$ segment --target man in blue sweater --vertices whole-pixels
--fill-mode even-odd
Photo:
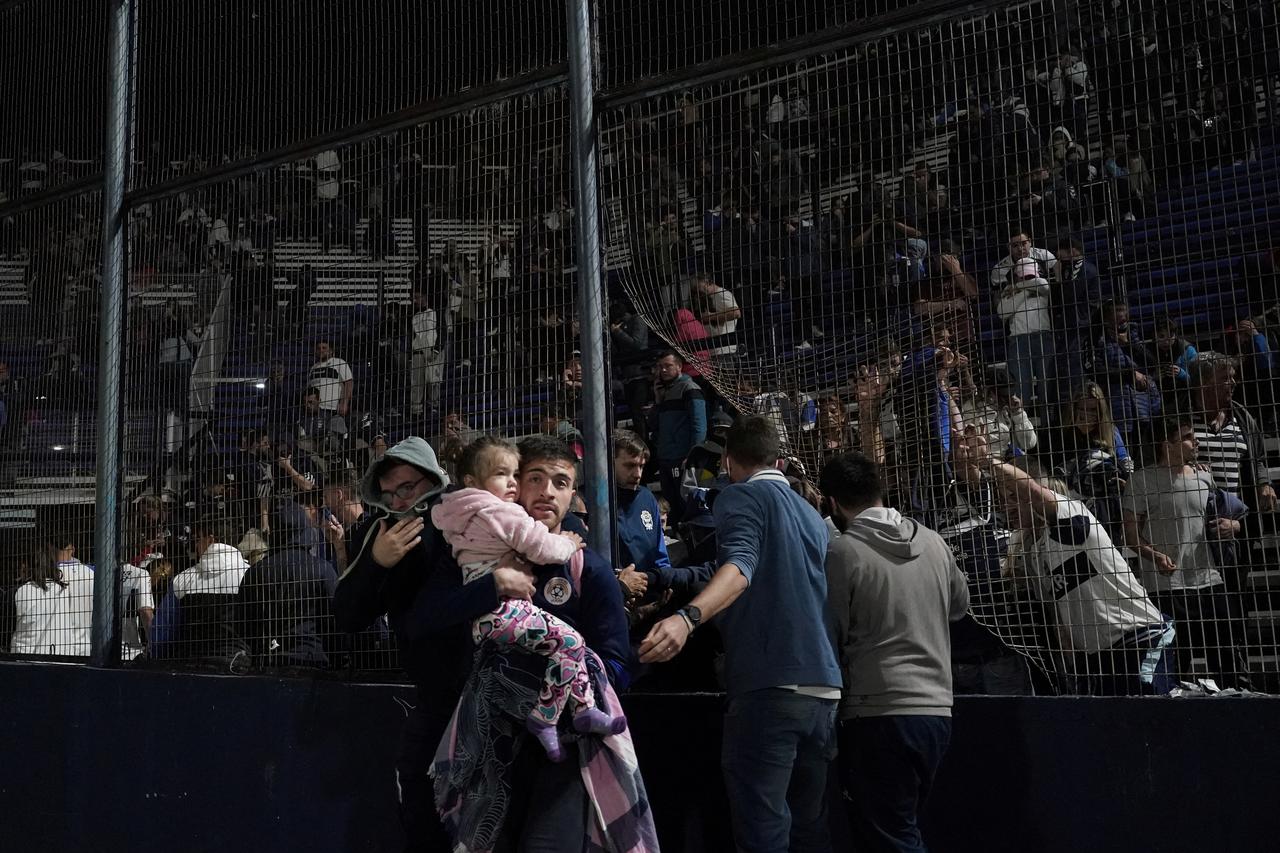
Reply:
[[[780,453],[776,428],[763,416],[742,417],[727,433],[723,467],[731,482],[719,495],[713,507],[716,522],[719,567],[706,589],[675,615],[657,624],[640,646],[641,663],[667,661],[679,652],[700,622],[717,615],[726,653],[725,674],[730,703],[724,726],[722,762],[737,848],[746,853],[802,853],[832,850],[827,826],[826,787],[829,766],[836,753],[835,723],[842,682],[826,608],[827,588],[824,564],[829,536],[821,516],[793,491],[776,465]]]

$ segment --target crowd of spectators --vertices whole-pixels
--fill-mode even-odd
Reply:
[[[726,85],[725,93],[685,92],[664,106],[651,101],[612,131],[613,172],[628,226],[630,266],[618,276],[607,316],[616,396],[638,440],[624,456],[643,460],[642,483],[657,482],[667,527],[685,562],[636,566],[622,581],[637,626],[669,606],[675,576],[714,543],[706,523],[723,448],[716,435],[738,415],[762,415],[775,429],[793,488],[812,498],[818,469],[854,448],[883,466],[885,502],[943,532],[966,520],[1017,527],[976,493],[999,479],[964,455],[976,435],[1002,460],[1033,459],[1115,544],[1160,567],[1152,519],[1126,490],[1142,464],[1176,469],[1167,420],[1188,420],[1218,488],[1255,511],[1242,519],[1225,496],[1203,506],[1205,551],[1225,560],[1216,579],[1237,600],[1251,548],[1221,549],[1232,538],[1258,535],[1258,515],[1273,508],[1262,425],[1274,426],[1271,343],[1263,305],[1243,305],[1222,339],[1195,329],[1193,347],[1173,316],[1159,318],[1144,341],[1122,285],[1085,254],[1084,232],[1150,216],[1158,189],[1252,156],[1257,82],[1272,97],[1265,45],[1276,29],[1263,10],[1188,3],[1175,6],[1086,4],[1071,28],[986,26],[974,40],[914,40],[912,65],[887,43],[873,43],[830,71],[790,68],[781,85]],[[234,424],[239,447],[193,446],[174,464],[181,484],[132,520],[129,573],[138,589],[132,650],[140,660],[210,658],[226,665],[343,666],[390,647],[385,629],[339,640],[323,604],[357,544],[342,535],[362,517],[357,475],[407,432],[426,436],[447,473],[481,431],[470,424],[498,406],[480,391],[485,376],[500,390],[535,389],[500,404],[536,414],[503,430],[547,432],[583,453],[577,421],[583,375],[567,269],[574,251],[563,155],[537,154],[492,187],[477,164],[524,134],[518,112],[460,118],[504,128],[488,151],[468,147],[443,187],[414,141],[370,142],[139,207],[130,223],[133,287],[141,292],[173,275],[202,274],[230,284],[235,310],[223,334],[247,345],[266,369],[256,412],[215,412]],[[353,310],[341,336],[310,334],[308,305],[319,284],[317,268],[276,270],[276,243],[302,240],[326,257],[396,258],[409,250],[394,221],[413,221],[409,300]],[[185,410],[187,381],[211,330],[208,306],[169,303],[130,316],[135,382],[160,377],[162,409]],[[29,259],[32,295],[48,308],[95,288],[54,284],[93,279],[96,225],[91,215],[6,230],[7,253]],[[431,254],[430,221],[482,214],[487,221],[520,222],[516,234],[494,228],[475,252],[450,244]],[[17,441],[29,402],[0,365],[0,441]],[[49,374],[64,378],[92,340],[57,328],[39,336],[58,341]],[[1036,652],[1076,653],[1051,630],[1066,618],[1042,598]],[[176,165],[151,151],[141,169],[201,172],[210,165],[199,153]],[[315,352],[307,366],[281,356],[279,341],[304,339]],[[995,317],[1004,334],[995,360],[981,338]],[[1226,655],[1220,682],[1244,683],[1243,663]],[[24,558],[33,584],[52,558],[43,552]],[[264,600],[309,602],[286,618]],[[1212,620],[1235,626],[1242,614],[1213,610]],[[1228,78],[1221,57],[1246,57]],[[282,568],[254,572],[264,554]],[[91,307],[44,316],[93,316]],[[838,364],[834,381],[815,366]],[[1123,595],[1146,595],[1124,580]]]

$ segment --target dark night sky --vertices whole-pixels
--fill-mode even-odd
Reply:
[[[157,142],[168,157],[179,158],[194,149],[210,154],[249,145],[264,151],[511,74],[552,64],[565,58],[564,0],[201,0],[197,2],[139,0],[139,151]],[[0,0],[0,114],[21,119],[0,124],[0,157],[58,149],[72,157],[95,157],[101,148],[104,95],[106,0]],[[839,2],[780,3],[775,0],[599,0],[607,81],[613,84],[810,32],[835,20]],[[875,0],[853,5],[866,15],[869,6],[902,5],[913,0]]]

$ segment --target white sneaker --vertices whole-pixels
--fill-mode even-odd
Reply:
[[[806,340],[798,344],[793,348],[797,351],[806,351],[812,349],[812,345],[810,341]]]

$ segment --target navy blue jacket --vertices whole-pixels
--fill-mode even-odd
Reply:
[[[781,471],[761,471],[745,482],[731,485],[720,492],[714,506],[720,564],[734,563],[749,583],[748,589],[716,618],[725,645],[725,680],[730,695],[786,685],[841,687],[843,678],[832,642],[832,625],[827,607],[825,564],[829,535],[821,516],[791,489]]]
[[[273,515],[272,537],[273,546],[262,560],[248,569],[241,583],[239,594],[243,625],[240,634],[249,641],[251,651],[260,663],[323,667],[329,663],[325,642],[334,635],[330,605],[337,579],[333,564],[313,556],[311,548],[315,530],[309,523],[303,508],[292,500],[279,502]]]
[[[355,555],[336,586],[332,607],[338,630],[350,633],[364,631],[385,613],[396,639],[402,666],[419,691],[422,712],[448,720],[470,672],[474,649],[469,630],[470,621],[497,606],[498,599],[492,574],[462,586],[461,572],[441,534],[430,524],[429,515],[418,545],[395,565],[385,569],[374,562],[370,553],[376,525],[384,517],[379,511],[356,524],[349,536],[348,552]]]
[[[341,579],[334,594],[334,613],[340,631],[357,632],[366,629],[384,612],[396,637],[402,666],[418,688],[423,711],[430,715],[450,715],[470,674],[474,650],[469,627],[475,619],[497,607],[498,598],[492,573],[464,586],[461,572],[441,534],[427,521],[419,545],[394,566],[383,570],[361,544],[380,516],[372,516],[352,529],[351,547],[360,552]],[[580,630],[588,645],[603,659],[617,688],[624,689],[630,682],[627,624],[619,585],[608,562],[588,550],[581,585],[563,605],[553,605],[544,597],[548,581],[555,576],[569,578],[567,566],[536,567],[537,591],[533,602]],[[531,656],[530,666],[546,666]]]
[[[643,486],[638,489],[617,489],[616,533],[619,543],[619,564],[624,567],[632,563],[639,572],[653,572],[669,569],[671,565],[661,524],[661,514],[655,497],[649,489]]]

